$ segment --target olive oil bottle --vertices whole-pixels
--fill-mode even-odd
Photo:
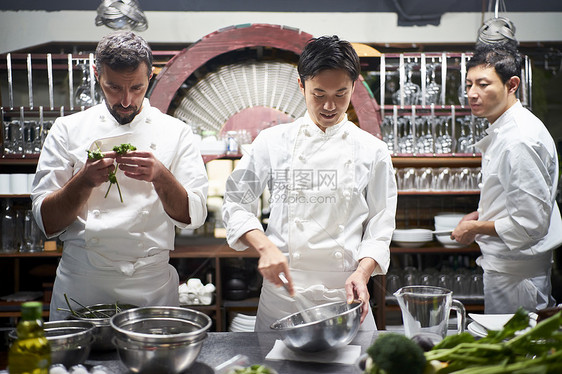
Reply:
[[[43,305],[39,302],[27,302],[22,304],[21,315],[21,319],[17,326],[17,338],[12,344],[9,351],[8,360],[8,369],[10,374],[48,374],[51,362],[51,348],[49,342],[45,336],[41,314]]]

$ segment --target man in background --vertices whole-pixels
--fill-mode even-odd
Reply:
[[[520,307],[533,311],[553,306],[555,302],[551,295],[551,267],[554,250],[562,244],[562,222],[559,209],[555,200],[559,177],[558,158],[554,141],[542,122],[521,104],[515,95],[520,83],[521,57],[514,44],[510,42],[478,45],[472,58],[467,65],[466,83],[468,99],[473,115],[486,118],[490,124],[486,136],[475,145],[482,153],[482,186],[478,211],[466,215],[450,236],[461,243],[468,244],[476,240],[483,254],[476,261],[484,270],[485,313],[513,313]]]

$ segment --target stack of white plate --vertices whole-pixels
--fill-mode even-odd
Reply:
[[[392,240],[393,240],[395,244],[401,247],[419,247],[423,245],[428,242],[432,241],[433,235],[431,230],[423,229],[396,229],[393,234]]]
[[[462,218],[463,218],[464,214],[450,213],[442,213],[434,216],[435,231],[450,231],[454,230]],[[458,242],[450,238],[450,235],[436,235],[438,241],[442,244],[447,248],[456,248],[465,247],[465,245]]]
[[[252,316],[239,313],[237,313],[233,318],[230,324],[229,329],[230,332],[253,332],[254,330],[256,320],[256,316]]]

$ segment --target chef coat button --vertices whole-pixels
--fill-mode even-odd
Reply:
[[[92,213],[96,218],[100,216],[100,210],[95,209],[95,210],[92,211]]]
[[[343,255],[341,251],[336,251],[333,255],[335,259],[339,259],[338,260],[343,258]]]
[[[347,160],[345,163],[345,166],[348,167],[352,164],[352,161],[351,160]]]
[[[349,199],[351,195],[349,191],[346,190],[345,192],[344,190],[342,194],[345,199]]]
[[[149,211],[147,210],[143,210],[142,209],[141,214],[146,217],[147,216],[149,215]]]
[[[142,248],[143,247],[143,243],[142,242],[138,242],[137,246],[140,248]]]
[[[154,150],[156,149],[156,144],[155,143],[151,143],[150,146],[151,149]]]
[[[482,209],[480,208],[477,209],[477,210],[480,215],[482,213]]]
[[[294,252],[292,258],[293,256],[293,260],[299,260],[300,258],[301,257],[299,252]]]
[[[90,242],[93,244],[97,244],[99,243],[99,239],[96,237],[92,238],[91,237]]]
[[[490,159],[492,158],[488,155],[484,156],[484,158],[488,161],[492,160]]]
[[[342,135],[342,138],[345,139],[349,134],[349,132],[348,131],[344,131]]]
[[[343,232],[345,228],[344,225],[338,225],[338,230],[340,233]]]
[[[300,155],[299,158],[300,161],[304,163],[306,162],[306,158],[302,155]]]
[[[149,124],[152,122],[152,119],[148,117],[148,118],[145,119],[145,122]]]
[[[105,116],[101,115],[99,117],[100,121],[104,122],[105,120]]]
[[[492,131],[496,134],[498,134],[500,131],[500,129],[497,129],[497,128]]]
[[[483,185],[483,183],[479,183],[478,186],[479,189],[482,189]]]
[[[304,133],[305,136],[310,136],[310,133],[308,129],[304,129],[303,133]]]

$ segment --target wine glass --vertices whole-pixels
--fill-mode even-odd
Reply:
[[[460,105],[464,106],[468,105],[468,95],[466,90],[467,89],[463,90],[463,86],[461,84],[458,88],[458,98]]]
[[[427,65],[427,71],[428,73],[427,78],[427,82],[425,96],[425,102],[427,105],[436,104],[438,103],[440,95],[440,91],[441,89],[440,85],[436,83],[435,78],[435,71],[438,65],[439,64],[433,63]]]
[[[393,94],[393,104],[401,104],[400,99],[401,92],[405,93],[404,94],[404,105],[415,105],[419,102],[420,92],[420,86],[412,82],[412,78],[413,70],[415,63],[408,62],[404,64],[404,67],[406,75],[406,80],[403,87],[402,87]]]
[[[91,94],[90,83],[91,79],[90,75],[89,64],[85,63],[81,63],[77,65],[81,68],[82,74],[82,81],[80,85],[76,90],[74,95],[75,99],[75,104],[80,107],[84,106],[88,107],[93,105],[100,101],[100,96],[98,91],[94,89],[94,100],[92,100]]]

